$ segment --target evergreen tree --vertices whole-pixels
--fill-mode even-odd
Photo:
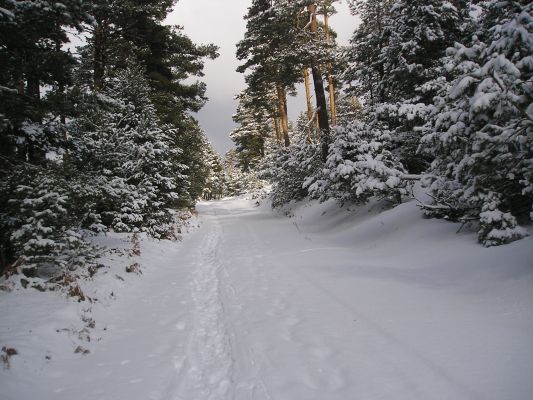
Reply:
[[[253,101],[248,94],[244,93],[239,96],[239,104],[236,113],[232,118],[239,126],[231,132],[230,136],[236,146],[236,151],[238,155],[238,166],[245,172],[254,168],[265,155],[265,143],[268,138],[272,136],[272,128],[269,122],[269,116],[265,114],[264,110],[253,106]]]
[[[86,273],[86,269],[94,263],[97,252],[85,239],[86,234],[79,230],[80,221],[79,215],[74,212],[74,206],[70,203],[72,196],[72,188],[59,171],[41,171],[37,170],[35,175],[25,177],[23,184],[19,181],[12,197],[9,201],[8,214],[12,231],[10,238],[13,254],[17,259],[16,269],[12,269],[9,273],[22,272],[27,278],[36,278],[47,279],[58,276],[66,272]],[[79,267],[84,267],[85,271],[76,271]]]
[[[204,163],[207,167],[208,171],[207,177],[204,184],[203,198],[207,200],[218,199],[222,198],[225,194],[226,190],[226,183],[222,161],[219,156],[214,150],[208,142],[204,150]]]
[[[51,184],[55,179],[46,179],[47,169],[55,167],[53,158],[61,157],[66,134],[65,88],[72,82],[72,68],[76,59],[62,47],[68,42],[66,28],[81,30],[83,22],[92,20],[86,12],[86,4],[80,0],[68,0],[60,2],[40,1],[0,1],[0,189],[0,270],[6,268],[8,264],[20,255],[22,237],[30,237],[26,235],[20,236],[18,244],[14,243],[12,236],[29,212],[16,207],[11,201],[32,188],[40,193],[46,187],[53,191]],[[39,175],[41,180],[27,181],[27,177]],[[43,86],[48,90],[43,93]]]
[[[525,232],[517,226],[517,219],[527,219],[533,203],[533,130],[532,89],[533,65],[531,61],[533,46],[533,7],[528,1],[489,1],[483,3],[484,13],[478,33],[473,44],[468,47],[458,44],[450,50],[453,61],[449,68],[456,77],[445,94],[436,98],[436,110],[433,122],[427,126],[421,149],[435,158],[430,170],[433,180],[430,189],[437,205],[426,207],[429,214],[454,219],[479,219],[481,223],[479,240],[487,246],[505,243],[524,236]]]
[[[67,0],[58,3],[43,1],[2,1],[0,5],[0,271],[11,265],[31,275],[54,277],[83,265],[87,267],[97,252],[86,241],[86,234],[113,229],[119,231],[145,231],[156,237],[167,237],[172,233],[173,214],[169,208],[192,203],[200,196],[210,173],[204,152],[207,142],[197,123],[186,113],[198,110],[205,100],[205,84],[190,82],[190,76],[201,76],[205,57],[216,57],[215,46],[197,46],[178,28],[162,24],[175,1],[145,1],[121,0],[112,2]],[[81,49],[79,62],[64,46],[68,41],[67,29],[86,30],[88,44]]]
[[[201,197],[209,171],[205,163],[204,152],[209,145],[204,133],[196,120],[190,116],[185,116],[178,129],[178,133],[173,136],[173,146],[184,150],[177,155],[176,162],[184,166],[183,174],[187,183],[179,202],[179,206],[193,206],[196,200]]]
[[[448,1],[396,0],[384,1],[354,2],[352,8],[360,14],[363,22],[355,33],[347,55],[351,65],[345,77],[352,86],[352,91],[369,103],[368,119],[383,125],[390,131],[394,151],[408,170],[413,173],[420,173],[428,167],[428,160],[417,153],[421,135],[417,127],[426,123],[432,108],[432,99],[442,88],[446,81],[446,72],[444,65],[446,48],[461,40],[467,18],[467,8],[464,1]]]
[[[321,158],[321,147],[319,143],[310,143],[309,138],[306,121],[306,117],[302,115],[293,131],[293,141],[289,147],[272,146],[267,153],[265,158],[261,163],[259,167],[260,172],[259,175],[262,179],[265,179],[272,183],[271,197],[273,207],[278,207],[295,200],[299,200],[303,199],[309,195],[308,188],[308,181],[314,178],[318,173],[323,164]]]
[[[446,76],[442,63],[447,48],[463,38],[461,29],[464,25],[464,18],[467,8],[464,1],[420,0],[396,0],[392,5],[383,34],[386,41],[380,53],[385,73],[379,81],[385,102],[406,100],[415,101],[419,103],[428,104],[436,93],[427,83]]]
[[[238,156],[234,149],[227,151],[223,162],[225,177],[225,188],[227,196],[235,196],[257,191],[261,190],[265,186],[266,182],[260,179],[256,171],[243,172],[238,165]]]
[[[130,59],[143,67],[144,75],[151,89],[149,95],[161,122],[172,126],[173,146],[187,150],[176,155],[175,163],[187,166],[181,173],[187,175],[188,186],[179,188],[183,193],[188,189],[188,194],[182,193],[180,197],[180,205],[191,205],[202,194],[205,169],[202,165],[203,135],[196,121],[189,116],[189,112],[196,112],[201,108],[207,99],[205,95],[206,87],[204,83],[192,79],[203,76],[204,59],[218,57],[216,45],[197,45],[183,32],[181,27],[165,25],[164,21],[175,2],[174,0],[155,1],[122,0],[110,2],[99,0],[94,0],[94,6],[92,10],[96,23],[89,28],[88,44],[81,49],[80,81],[81,85],[97,92],[104,90],[109,81],[114,79],[114,71],[125,70]]]
[[[350,85],[346,92],[363,100],[367,106],[371,107],[386,100],[381,82],[385,77],[385,65],[381,53],[387,42],[385,31],[393,0],[353,0],[349,3],[352,14],[358,16],[361,22],[350,40],[350,44],[345,51],[345,57],[349,67],[343,72],[343,80]]]
[[[150,99],[150,89],[144,77],[144,72],[142,68],[132,64],[122,71],[118,71],[103,91],[104,99],[110,106],[109,110],[85,110],[77,125],[75,140],[79,143],[81,151],[77,161],[92,171],[95,176],[103,176],[107,179],[102,189],[102,200],[95,211],[102,216],[104,224],[118,231],[146,230],[154,236],[164,236],[170,229],[172,216],[168,209],[178,200],[180,194],[187,195],[187,183],[182,173],[185,167],[175,161],[181,150],[173,145],[172,138],[175,134],[173,127],[161,123],[157,116],[154,106]]]
[[[48,151],[57,150],[63,137],[63,131],[60,119],[62,112],[60,98],[64,89],[71,81],[71,73],[74,62],[73,56],[61,47],[69,41],[64,27],[68,27],[80,30],[83,22],[90,19],[85,11],[86,7],[82,0],[69,0],[61,3],[46,1],[1,1],[0,6],[0,100],[0,154],[4,157],[38,163],[46,163],[45,156]],[[42,86],[46,86],[50,89],[43,95]],[[9,167],[0,164],[3,169]]]
[[[385,130],[360,122],[355,122],[344,127],[337,128],[334,141],[331,146],[327,161],[320,174],[306,182],[311,196],[323,200],[334,198],[342,202],[351,202],[364,203],[374,196],[386,197],[396,202],[401,201],[401,195],[406,194],[405,183],[402,179],[405,172],[402,165],[390,151],[390,134]]]
[[[299,12],[298,2],[289,3],[285,2],[265,0],[253,0],[246,16],[247,28],[244,38],[237,45],[237,58],[245,62],[236,70],[242,73],[250,71],[246,78],[246,82],[251,92],[257,94],[261,93],[261,97],[266,98],[272,89],[276,94],[276,106],[272,108],[268,104],[266,109],[273,109],[276,117],[281,121],[281,129],[285,146],[290,144],[288,129],[287,100],[287,93],[294,91],[294,85],[300,78],[297,55],[291,50],[295,42],[294,33],[295,16]]]
[[[465,7],[461,2],[456,2],[436,0],[428,1],[416,0],[412,1],[396,0],[391,8],[388,25],[384,32],[387,42],[380,54],[386,73],[378,86],[385,100],[376,106],[376,117],[390,128],[395,150],[405,167],[412,173],[419,173],[427,168],[429,160],[417,153],[421,135],[416,127],[423,125],[428,119],[432,106],[432,100],[444,83],[447,74],[444,65],[446,49],[462,39],[461,29],[464,25]]]
[[[156,106],[159,116],[163,121],[179,125],[183,113],[190,110],[198,111],[206,101],[205,92],[206,88],[204,83],[185,81],[191,77],[203,75],[203,58],[215,58],[217,54],[215,45],[195,45],[182,31],[180,27],[164,25],[163,22],[171,10],[176,0],[151,0],[147,1],[121,0],[110,2],[99,0],[93,0],[94,6],[92,10],[96,23],[90,30],[91,35],[87,45],[83,50],[86,76],[91,79],[96,90],[103,88],[107,78],[112,75],[113,69],[125,69],[127,60],[133,58],[144,68],[145,75],[152,89],[152,100]]]

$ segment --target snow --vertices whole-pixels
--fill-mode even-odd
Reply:
[[[0,7],[0,15],[2,15],[7,21],[15,19],[15,15],[10,11],[2,7]],[[1,88],[3,88],[2,86]]]
[[[0,369],[0,397],[4,400],[46,399],[63,400],[146,399],[175,400],[271,399],[310,400],[382,399],[527,400],[533,391],[533,347],[530,340],[533,329],[533,239],[529,237],[507,245],[485,249],[477,243],[475,233],[456,233],[459,225],[437,220],[423,219],[414,202],[389,209],[375,202],[367,206],[339,208],[334,202],[301,204],[273,213],[268,205],[238,197],[198,204],[200,228],[185,235],[182,242],[156,241],[142,237],[140,258],[116,253],[107,261],[112,267],[98,272],[94,281],[83,284],[83,291],[99,301],[77,303],[50,292],[27,291],[0,292],[0,345],[15,348],[19,353],[10,357],[10,368]],[[126,234],[101,237],[102,244],[128,250],[131,244]],[[143,276],[124,273],[124,266],[134,261],[140,264]],[[91,353],[73,353],[79,345]]]

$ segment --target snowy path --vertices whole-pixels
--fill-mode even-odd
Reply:
[[[177,394],[179,399],[216,399],[231,398],[232,383],[231,376],[233,362],[226,324],[226,319],[223,301],[221,297],[220,266],[217,253],[221,235],[218,223],[215,219],[209,223],[205,232],[205,238],[197,249],[197,255],[194,262],[190,287],[192,300],[192,327],[189,334],[188,344],[183,359],[179,361],[179,370],[183,372],[183,380]]]
[[[98,326],[105,324],[105,333],[88,356],[56,355],[52,362],[30,368],[25,382],[18,379],[7,379],[9,371],[0,375],[5,400],[45,399],[112,400],[417,400],[528,400],[533,392],[533,274],[530,239],[503,250],[487,250],[456,235],[452,224],[421,220],[413,227],[414,211],[408,208],[379,215],[364,225],[364,240],[341,215],[328,220],[334,229],[276,215],[243,199],[199,204],[202,227],[186,237],[183,244],[170,243],[143,249],[142,265],[148,265],[146,274],[107,310],[95,311]]]
[[[319,235],[304,234],[292,220],[273,217],[260,210],[251,210],[246,202],[229,201],[225,203],[204,204],[199,210],[212,221],[220,221],[223,232],[218,258],[221,262],[220,275],[222,300],[234,359],[233,379],[235,399],[480,399],[528,398],[532,386],[528,383],[533,364],[523,354],[525,343],[533,343],[524,332],[515,332],[516,326],[501,326],[496,322],[500,300],[458,293],[462,288],[448,290],[423,284],[414,273],[410,283],[409,272],[395,271],[392,266],[364,266],[369,261],[349,246],[341,246]],[[514,370],[514,363],[526,362],[530,371]],[[507,320],[520,324],[519,313]],[[512,387],[518,397],[507,397]],[[528,296],[529,306],[533,305],[533,296]],[[529,309],[529,327],[533,326]]]

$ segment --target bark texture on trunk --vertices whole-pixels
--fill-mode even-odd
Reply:
[[[336,101],[335,98],[335,88],[332,73],[332,67],[331,63],[328,63],[327,68],[327,76],[329,88],[329,98],[330,104],[331,122],[334,127],[337,123]],[[324,8],[324,22],[326,34],[326,41],[329,46],[331,41],[331,37],[329,27],[329,17],[327,12],[327,8]]]
[[[312,65],[312,71],[317,107],[317,111],[320,129],[320,137],[322,152],[322,158],[324,162],[326,162],[329,149],[330,140],[330,131],[327,108],[327,104],[324,89],[322,74],[318,65]],[[310,28],[312,32],[316,34],[318,27],[316,16],[317,7],[316,4],[312,4],[307,7],[311,20]]]
[[[36,100],[40,100],[40,83],[38,78],[32,76],[27,78],[27,94]]]
[[[97,91],[101,90],[103,86],[105,71],[105,37],[103,23],[100,21],[98,21],[94,31],[94,61],[93,59],[94,67],[93,75],[94,89]]]
[[[274,129],[275,129],[276,140],[278,144],[281,144],[281,134],[280,121],[278,117],[274,117],[273,120]]]
[[[312,73],[314,82],[315,94],[317,100],[317,104],[318,108],[317,112],[320,129],[321,137],[320,136],[322,151],[322,158],[325,163],[328,153],[330,141],[330,130],[327,109],[326,96],[325,98],[324,88],[321,71],[319,67],[312,67]]]
[[[311,143],[313,142],[313,127],[314,123],[313,118],[313,112],[311,100],[310,80],[309,76],[309,72],[307,68],[304,68],[303,71],[306,95],[307,113],[307,117],[308,125],[307,123],[308,131],[308,142]]]
[[[278,101],[278,112],[280,116],[282,133],[285,147],[290,147],[289,129],[287,107],[286,90],[280,85],[276,86]]]

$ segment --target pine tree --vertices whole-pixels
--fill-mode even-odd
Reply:
[[[192,117],[187,115],[183,119],[176,134],[172,136],[172,146],[176,148],[183,149],[177,156],[175,162],[184,166],[182,173],[184,177],[182,194],[180,196],[179,206],[193,206],[196,200],[201,197],[209,171],[205,163],[204,152],[208,143],[205,134],[199,125],[197,120]]]
[[[401,199],[401,195],[406,194],[405,183],[402,179],[405,172],[402,165],[390,151],[390,134],[381,128],[361,122],[355,122],[345,126],[337,128],[335,134],[335,139],[331,146],[327,161],[320,173],[306,182],[311,197],[317,198],[323,201],[333,197],[342,203],[347,202],[365,203],[372,197],[386,197],[398,203]]]
[[[225,178],[225,188],[227,196],[235,196],[258,191],[260,190],[265,186],[266,182],[259,177],[256,171],[243,172],[238,165],[238,156],[234,149],[228,151],[225,155],[223,163]]]
[[[238,107],[233,119],[239,126],[231,132],[230,137],[235,144],[238,157],[238,166],[245,172],[254,168],[265,155],[265,143],[268,138],[272,136],[272,128],[269,122],[269,116],[265,114],[264,109],[260,108],[254,106],[253,101],[247,93],[243,93],[238,96],[239,102]]]
[[[111,2],[100,0],[92,0],[94,4],[92,11],[95,17],[95,25],[90,28],[88,44],[83,50],[86,75],[97,90],[103,89],[105,81],[115,69],[124,69],[127,65],[127,60],[133,58],[144,68],[145,76],[153,90],[152,98],[161,119],[176,126],[181,122],[181,117],[187,110],[198,111],[206,101],[205,92],[205,84],[198,82],[186,82],[187,78],[203,75],[203,58],[217,58],[217,48],[213,45],[195,45],[180,27],[164,25],[164,21],[174,5],[175,0],[150,0],[141,2],[129,0],[122,0]]]
[[[487,246],[506,243],[524,236],[525,232],[517,226],[517,219],[527,219],[533,203],[533,122],[533,92],[530,85],[533,75],[531,56],[533,48],[533,6],[526,1],[488,1],[483,4],[484,13],[479,30],[471,46],[456,44],[451,53],[453,60],[449,68],[456,77],[445,94],[435,99],[437,110],[432,123],[427,125],[427,133],[423,139],[421,150],[436,158],[429,172],[433,175],[430,190],[436,201],[436,205],[426,207],[429,214],[454,219],[479,219],[481,223],[479,240]]]
[[[162,24],[174,1],[136,1],[66,0],[61,2],[35,1],[3,1],[0,5],[0,271],[11,265],[32,275],[53,277],[91,263],[97,251],[88,244],[86,236],[92,232],[141,230],[157,237],[167,237],[172,230],[173,214],[169,208],[194,202],[202,192],[210,171],[204,156],[205,138],[198,125],[187,113],[198,110],[205,101],[205,84],[184,82],[192,76],[201,76],[205,57],[216,57],[216,47],[195,45],[179,28]],[[81,49],[79,60],[64,48],[68,41],[67,29],[87,32],[88,44]]]
[[[72,82],[72,69],[76,59],[62,46],[68,42],[67,29],[81,30],[84,22],[90,21],[86,4],[80,0],[67,0],[60,3],[48,1],[1,1],[0,6],[0,188],[0,256],[0,270],[5,268],[20,255],[20,246],[13,244],[12,233],[20,228],[19,224],[23,219],[23,211],[19,209],[20,214],[12,213],[18,208],[9,201],[20,197],[22,184],[29,183],[27,187],[39,188],[40,183],[36,181],[27,182],[26,177],[38,174],[45,180],[47,168],[54,168],[53,157],[61,157],[64,146],[66,131],[65,88]],[[54,179],[48,179],[47,188]]]
[[[368,118],[386,126],[390,131],[394,150],[410,173],[419,173],[428,167],[428,160],[417,153],[421,135],[417,128],[425,123],[429,117],[432,107],[432,100],[445,83],[446,72],[444,66],[446,48],[462,38],[462,28],[467,18],[465,4],[461,1],[454,2],[435,0],[428,1],[416,0],[397,0],[393,1],[370,1],[365,3],[357,2],[353,3],[353,9],[361,15],[363,22],[355,33],[347,55],[351,65],[346,74],[346,79],[352,86],[352,91],[370,105]]]
[[[264,99],[270,91],[274,90],[276,94],[275,116],[280,120],[281,130],[285,147],[290,144],[288,129],[287,100],[287,93],[294,91],[294,85],[300,78],[297,55],[292,50],[295,42],[294,33],[295,20],[294,16],[298,14],[299,6],[294,2],[262,0],[254,0],[249,8],[245,18],[247,22],[247,30],[243,39],[237,45],[237,58],[244,62],[236,71],[243,73],[249,70],[246,81],[251,93],[260,94]]]
[[[310,52],[310,62],[314,85],[315,91],[315,95],[317,106],[318,124],[320,131],[321,150],[322,161],[326,161],[331,140],[330,129],[327,106],[323,84],[323,76],[319,61],[316,56],[314,57],[315,52]],[[307,8],[310,20],[310,31],[314,37],[315,43],[317,40],[318,31],[317,12],[317,8],[316,4],[309,4]]]
[[[310,143],[307,127],[307,117],[302,114],[292,132],[293,140],[289,147],[274,146],[270,146],[265,157],[259,166],[259,177],[266,180],[272,184],[271,195],[272,203],[273,207],[278,207],[290,202],[305,199],[309,194],[306,182],[316,176],[323,165],[321,158],[321,147],[319,143]]]
[[[388,25],[384,32],[387,42],[380,55],[386,72],[378,87],[386,100],[376,106],[376,117],[390,128],[395,150],[405,167],[412,173],[420,173],[428,167],[429,160],[417,153],[417,149],[420,142],[421,134],[416,128],[427,121],[432,108],[433,98],[442,87],[446,74],[444,63],[447,48],[463,38],[461,30],[466,17],[464,4],[457,2],[457,6],[450,1],[433,0],[429,1],[416,0],[412,1],[396,0],[391,7]]]
[[[92,264],[97,254],[96,250],[85,240],[84,235],[79,229],[78,215],[73,212],[72,204],[69,204],[71,191],[69,184],[61,175],[52,174],[48,171],[39,171],[34,176],[26,177],[24,184],[19,183],[9,203],[8,211],[13,229],[10,238],[14,254],[18,260],[18,272],[23,271],[26,276],[47,279],[57,276],[68,271],[75,271],[80,267],[86,268]]]
[[[63,137],[62,127],[58,120],[62,110],[56,99],[61,96],[63,88],[71,82],[71,72],[74,61],[73,56],[61,47],[68,42],[65,27],[81,30],[81,24],[89,19],[84,2],[80,0],[69,0],[61,3],[46,1],[33,2],[5,1],[1,3],[0,25],[0,154],[5,157],[37,163],[46,163],[45,156],[49,150],[57,150]],[[42,93],[43,85],[49,88],[46,94]]]
[[[387,42],[385,31],[393,0],[352,0],[350,4],[351,13],[360,18],[361,22],[351,38],[349,47],[345,51],[345,57],[349,66],[343,73],[343,81],[351,86],[346,91],[361,99],[370,107],[385,101],[385,95],[380,84],[385,77],[385,71],[384,60],[380,55]]]
[[[156,114],[155,108],[150,99],[150,89],[144,77],[144,70],[132,63],[127,69],[117,72],[103,92],[103,98],[110,107],[109,111],[98,108],[94,110],[86,109],[78,124],[76,133],[81,153],[76,161],[83,165],[86,170],[90,168],[94,176],[105,176],[105,183],[102,188],[102,198],[95,211],[100,215],[104,224],[118,231],[145,230],[157,237],[166,236],[172,222],[172,216],[168,209],[177,201],[180,195],[186,195],[188,185],[183,174],[184,166],[175,161],[181,150],[173,146],[172,138],[175,134],[172,127],[161,123]]]
[[[212,147],[210,143],[206,143],[204,151],[204,165],[206,165],[208,171],[203,190],[202,196],[205,200],[220,199],[225,195],[226,189],[226,183],[222,161],[220,157]]]

